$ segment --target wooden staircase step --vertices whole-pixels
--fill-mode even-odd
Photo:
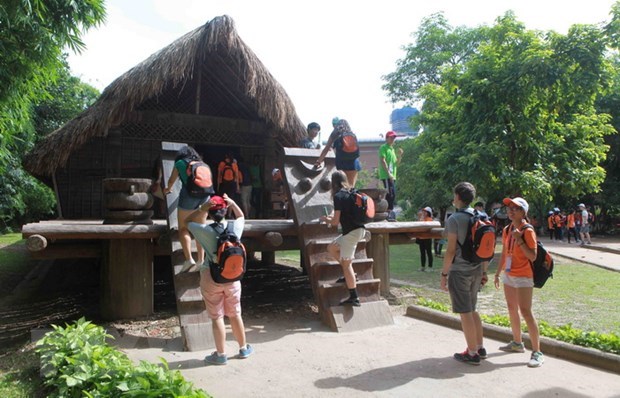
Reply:
[[[332,261],[325,261],[327,262],[316,263],[311,268],[311,273],[313,280],[320,284],[331,280],[334,281],[343,276],[342,268],[338,262]],[[356,273],[359,280],[369,279],[373,279],[372,267],[373,263],[372,259],[364,258],[366,259],[353,259],[352,266],[355,274]]]
[[[383,300],[368,302],[363,302],[360,307],[344,306],[331,306],[328,311],[331,315],[332,322],[330,326],[334,331],[343,332],[348,332],[362,330],[376,327],[393,325],[394,321],[387,301]]]
[[[327,283],[319,286],[318,290],[318,294],[322,309],[326,309],[332,306],[337,306],[342,301],[349,297],[348,289],[344,283]],[[356,287],[360,301],[362,303],[382,300],[379,293],[380,279],[372,279],[370,280],[361,280],[356,283]]]

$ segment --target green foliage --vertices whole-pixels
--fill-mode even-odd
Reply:
[[[55,210],[55,197],[53,193],[48,187],[25,172],[21,165],[23,155],[32,149],[38,140],[55,130],[71,119],[75,117],[95,101],[99,94],[97,90],[91,86],[70,75],[69,66],[63,58],[62,67],[56,71],[57,79],[45,87],[45,91],[49,94],[33,101],[30,113],[35,133],[28,133],[22,132],[15,135],[15,140],[7,146],[11,153],[5,154],[4,163],[5,173],[0,175],[0,233],[9,230],[15,229],[28,222],[35,220],[47,219],[53,215]]]
[[[62,69],[62,52],[66,46],[78,53],[85,47],[80,37],[83,32],[102,23],[105,18],[104,0],[10,0],[0,3],[0,24],[2,31],[0,38],[0,46],[2,53],[0,60],[0,172],[4,170],[6,158],[16,135],[34,131],[30,116],[31,102],[48,96],[44,88],[58,77],[57,71]]]
[[[170,371],[166,362],[162,359],[162,367],[142,361],[136,367],[125,354],[106,344],[106,338],[112,338],[100,327],[82,318],[72,325],[68,325],[64,328],[53,325],[54,331],[48,333],[36,344],[36,350],[41,356],[42,370],[50,397],[124,397],[208,397],[203,391],[195,389],[192,383],[186,382],[179,371]]]
[[[408,46],[405,58],[399,61],[397,71],[385,77],[388,82],[384,87],[394,100],[424,100],[421,114],[414,118],[414,127],[423,127],[422,135],[404,144],[403,176],[399,181],[399,191],[417,206],[427,203],[448,204],[452,198],[451,189],[458,181],[470,181],[477,187],[479,195],[488,201],[495,201],[509,194],[523,196],[534,202],[545,203],[557,196],[576,199],[589,193],[597,192],[605,178],[605,170],[602,166],[609,148],[604,137],[615,133],[608,114],[597,112],[594,100],[608,87],[610,62],[606,56],[607,37],[604,29],[586,25],[576,25],[565,35],[527,30],[509,11],[491,27],[465,28],[451,28],[441,15],[424,20],[415,37],[416,43]]]

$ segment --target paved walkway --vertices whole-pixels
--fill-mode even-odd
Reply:
[[[155,361],[161,356],[168,361],[171,369],[179,369],[186,378],[216,397],[396,397],[457,396],[478,398],[482,395],[509,397],[620,397],[620,371],[613,373],[549,356],[541,369],[532,369],[525,366],[530,354],[506,354],[496,349],[503,341],[485,339],[490,357],[477,367],[459,363],[452,359],[452,353],[463,350],[464,342],[460,331],[395,313],[395,325],[357,332],[333,333],[318,321],[305,319],[284,321],[275,317],[246,320],[248,339],[256,349],[255,355],[246,360],[230,360],[227,366],[205,366],[201,359],[212,351],[182,352],[180,339],[151,339],[128,336],[119,337],[115,343],[126,349],[131,359]],[[542,240],[552,253],[620,271],[620,240],[595,239],[592,246],[582,247]],[[227,352],[236,352],[236,346],[229,334]]]
[[[592,240],[592,245],[581,246],[573,242],[571,244],[564,242],[552,241],[547,237],[542,237],[541,241],[552,254],[594,265],[614,271],[620,272],[620,237],[599,237],[595,236]]]

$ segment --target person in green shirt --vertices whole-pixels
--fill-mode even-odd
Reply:
[[[388,221],[395,221],[394,206],[396,198],[396,185],[397,169],[402,157],[403,149],[399,147],[398,151],[394,148],[394,144],[396,137],[396,133],[392,131],[388,131],[385,136],[386,142],[379,149],[379,166],[378,170],[379,174],[379,178],[383,183],[385,189],[387,190],[386,199],[388,203]]]

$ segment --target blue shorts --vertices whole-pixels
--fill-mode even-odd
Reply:
[[[196,197],[190,196],[184,185],[180,191],[179,195],[178,204],[178,208],[185,210],[196,210],[201,205],[209,201],[210,195],[205,196],[207,197]]]
[[[335,162],[336,168],[337,170],[348,171],[361,171],[361,164],[359,160],[359,158],[348,160],[350,159],[339,159],[337,156]]]

